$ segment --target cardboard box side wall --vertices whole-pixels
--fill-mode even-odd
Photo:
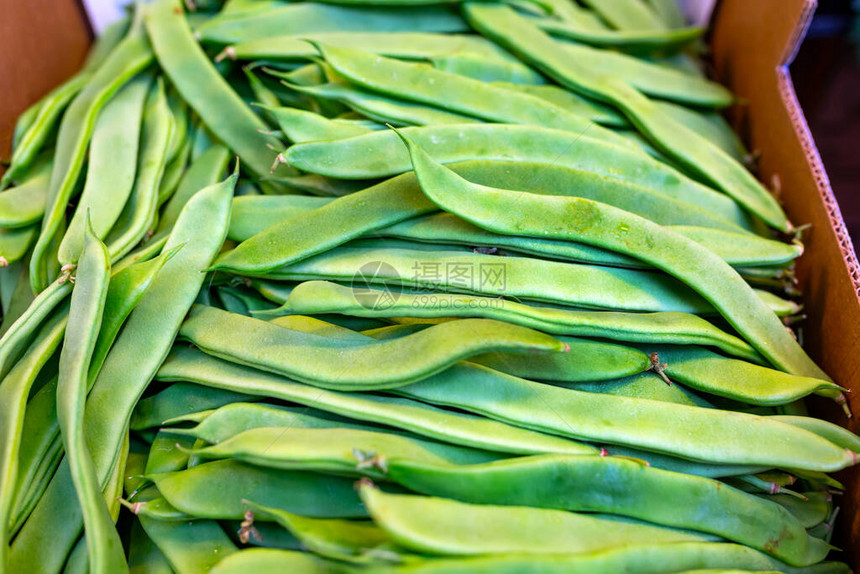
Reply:
[[[735,119],[751,148],[760,153],[760,172],[763,182],[779,182],[780,194],[793,223],[813,225],[804,236],[807,249],[797,268],[808,319],[803,328],[804,344],[812,356],[841,384],[853,390],[854,397],[860,396],[860,269],[825,172],[795,95],[787,68],[797,49],[815,8],[815,0],[721,0],[713,17],[710,48],[717,77],[747,103],[738,109]],[[0,79],[0,157],[8,158],[14,121],[24,109],[80,68],[92,36],[81,6],[73,0],[0,0]],[[860,572],[860,472],[853,470],[840,475],[848,490],[837,502],[843,507],[835,543],[846,550],[844,558]],[[841,412],[824,403],[815,404],[831,421],[847,425]],[[860,432],[860,419],[856,418],[849,424],[854,432]],[[854,409],[860,416],[860,400],[853,398]]]

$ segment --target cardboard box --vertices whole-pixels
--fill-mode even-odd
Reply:
[[[860,268],[823,166],[795,95],[787,67],[793,58],[814,12],[815,0],[721,0],[714,15],[710,40],[715,76],[748,103],[733,111],[733,119],[751,148],[760,153],[760,174],[764,182],[779,181],[780,195],[793,223],[813,225],[804,236],[807,251],[798,263],[798,274],[808,320],[803,324],[803,341],[810,354],[836,381],[853,391],[850,401],[858,417],[848,422],[838,409],[823,401],[812,401],[815,412],[860,434]],[[25,108],[79,68],[92,36],[82,7],[73,0],[0,0],[0,79],[0,156],[7,158],[15,119]],[[835,501],[842,509],[834,542],[845,550],[844,559],[860,572],[860,473],[856,467],[837,476],[846,484],[846,493]]]

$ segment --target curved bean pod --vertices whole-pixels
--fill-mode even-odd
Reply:
[[[49,184],[53,165],[51,161],[46,161],[33,168],[32,175],[13,188],[0,193],[0,228],[13,228],[24,227],[38,223],[44,213]]]
[[[450,33],[467,31],[468,27],[459,16],[448,10],[436,6],[418,7],[355,7],[308,3],[292,5],[277,4],[274,9],[256,10],[252,12],[232,14],[223,12],[197,28],[196,32],[204,42],[230,44],[288,35],[339,32],[394,32],[398,31]]]
[[[542,85],[512,84],[506,83],[504,87],[524,92],[546,100],[580,115],[584,116],[601,125],[621,128],[630,126],[627,120],[612,107],[605,104],[585,97],[555,85]]]
[[[285,400],[357,420],[382,424],[410,431],[420,435],[446,442],[495,452],[528,453],[594,454],[599,451],[595,447],[498,423],[487,419],[434,408],[415,401],[355,393],[339,393],[316,388],[256,370],[223,361],[194,350],[177,348],[163,364],[156,378],[163,381],[189,381],[208,386]]]
[[[621,80],[615,79],[585,62],[568,57],[549,36],[505,6],[473,3],[465,6],[466,17],[479,31],[516,53],[567,87],[617,106],[648,139],[684,167],[714,185],[778,230],[787,231],[792,227],[775,198],[740,164],[713,144],[671,119],[639,92]]]
[[[92,572],[123,572],[128,570],[121,541],[102,494],[102,488],[86,447],[83,425],[88,375],[108,292],[110,266],[107,250],[98,238],[94,229],[88,225],[78,263],[76,284],[71,296],[69,322],[60,357],[57,393],[57,416],[86,531],[86,541],[89,558],[89,567]]]
[[[173,129],[170,114],[162,82],[157,82],[147,100],[144,114],[141,138],[141,148],[136,177],[125,207],[119,215],[115,225],[105,239],[112,261],[117,261],[127,254],[145,235],[156,215],[158,204],[158,188],[163,176],[167,160],[168,145]]]
[[[60,124],[48,199],[40,235],[30,260],[30,279],[34,292],[39,292],[48,285],[49,252],[51,245],[63,224],[65,211],[78,180],[89,140],[95,125],[97,115],[107,102],[127,81],[138,73],[152,61],[153,55],[140,24],[135,23],[128,35],[112,52],[70,104]]]
[[[377,390],[399,386],[428,377],[467,357],[494,350],[516,352],[565,352],[568,346],[551,337],[526,328],[489,320],[463,320],[444,323],[407,337],[389,341],[364,343],[335,339],[299,332],[256,319],[222,311],[212,307],[194,306],[180,331],[181,336],[209,354],[235,362],[279,374],[320,387],[336,390]],[[269,343],[261,348],[254,342],[264,340]]]
[[[366,513],[353,487],[353,480],[350,478],[296,471],[270,470],[229,460],[221,460],[198,465],[183,471],[149,475],[165,499],[176,509],[196,517],[223,519],[241,519],[245,511],[243,499],[257,500],[262,504],[285,509],[304,516],[326,518],[352,518],[365,517]]]
[[[204,520],[173,522],[159,520],[139,515],[138,519],[146,534],[164,555],[172,568],[181,574],[208,571],[223,559],[239,551],[227,536],[217,522]]]
[[[636,521],[538,508],[474,505],[441,498],[412,495],[387,494],[364,482],[359,488],[361,498],[375,523],[398,544],[412,551],[436,555],[461,556],[516,553],[533,554],[588,553],[620,546],[652,543],[704,542],[710,539],[704,535],[650,525]]]
[[[760,550],[794,566],[807,566],[820,561],[829,553],[830,545],[807,535],[804,526],[782,506],[732,488],[714,480],[661,470],[619,457],[584,457],[546,456],[524,457],[468,466],[429,464],[395,456],[388,457],[383,449],[377,453],[386,459],[387,477],[415,492],[477,504],[524,506],[586,512],[601,512],[634,518],[657,524],[707,533]]]
[[[9,167],[0,180],[0,190],[4,189],[27,173],[50,134],[60,116],[68,105],[88,82],[90,78],[89,74],[80,72],[53,90],[40,102],[40,106],[30,126],[15,145]]]
[[[841,387],[829,381],[815,378],[793,375],[742,361],[727,358],[707,350],[690,346],[686,347],[675,347],[655,346],[647,351],[658,352],[661,361],[667,364],[666,372],[670,379],[697,390],[751,404],[764,405],[774,405],[787,404],[813,393],[832,398],[838,397],[842,391]],[[856,447],[860,449],[859,437]]]
[[[241,158],[244,166],[257,176],[267,174],[274,156],[266,146],[279,146],[279,141],[260,132],[268,129],[263,121],[253,113],[212,65],[194,37],[178,0],[161,0],[146,6],[144,19],[152,46],[159,63],[183,98],[212,132]]]
[[[314,112],[288,107],[281,107],[259,106],[271,114],[278,123],[287,138],[296,143],[300,143],[320,140],[343,139],[371,133],[376,131],[360,124],[346,123],[332,120]]]
[[[370,521],[350,521],[338,519],[326,519],[308,518],[277,508],[266,507],[249,500],[245,504],[254,511],[255,517],[274,520],[301,541],[302,545],[314,553],[331,559],[349,561],[362,562],[378,548],[388,546],[390,542],[389,536]]]
[[[404,292],[390,305],[366,305],[356,299],[354,289],[333,283],[322,281],[310,281],[298,284],[289,294],[279,312],[286,314],[305,314],[338,313],[363,317],[399,317],[408,316],[433,319],[448,317],[487,317],[527,326],[553,334],[599,338],[629,342],[693,344],[714,346],[727,353],[759,363],[763,360],[747,343],[720,330],[698,316],[676,312],[644,314],[639,313],[593,312],[523,304],[516,301],[466,295],[429,293],[419,294]]]
[[[714,313],[713,307],[689,288],[667,275],[647,271],[594,266],[521,257],[496,257],[453,247],[414,245],[371,240],[343,246],[267,273],[265,277],[278,280],[297,280],[320,279],[348,281],[355,280],[357,271],[368,265],[378,267],[373,274],[364,273],[357,281],[372,285],[412,286],[430,290],[442,289],[481,295],[518,298],[556,305],[599,310],[662,312]],[[773,314],[790,315],[799,311],[797,304],[782,299],[766,291],[757,291],[762,305]],[[445,277],[433,270],[472,269],[473,279],[461,278],[453,273]],[[711,255],[724,265],[723,260]]]
[[[713,108],[720,108],[732,105],[734,98],[730,91],[721,85],[702,77],[694,76],[643,60],[610,50],[601,50],[577,43],[559,42],[558,48],[568,57],[574,59],[588,59],[590,65],[625,82],[648,96],[673,101],[686,105]]]
[[[380,480],[386,477],[385,461],[394,458],[432,465],[445,465],[478,464],[499,459],[497,455],[484,451],[383,432],[353,428],[323,428],[261,427],[244,431],[217,444],[192,450],[193,454],[205,459],[234,459],[254,465],[277,469],[310,471],[343,475],[366,475]],[[385,456],[377,460],[376,455]]]
[[[663,23],[645,2],[633,2],[626,0],[584,0],[584,4],[595,12],[614,28],[621,30],[664,30],[665,26]]]
[[[295,408],[261,404],[235,402],[223,406],[211,412],[194,427],[186,429],[172,429],[175,433],[186,434],[216,445],[248,430],[266,427],[296,428],[301,429],[336,428],[362,430],[376,430],[375,426],[351,422],[347,419],[307,407]],[[190,421],[192,417],[186,416],[175,419],[169,419],[169,423]]]
[[[441,71],[452,73],[485,82],[500,82],[529,85],[545,84],[546,80],[540,74],[529,67],[514,60],[491,59],[478,55],[467,53],[458,53],[433,56],[430,60],[433,67]]]
[[[632,256],[647,262],[679,279],[711,302],[729,323],[765,357],[778,367],[790,373],[829,380],[827,376],[806,354],[780,321],[736,272],[717,256],[690,240],[627,212],[599,203],[577,198],[540,196],[506,191],[470,184],[431,158],[415,144],[405,138],[416,163],[416,173],[424,191],[444,208],[480,226],[500,233],[515,234],[529,234],[559,239],[572,239]],[[516,212],[505,209],[512,201],[516,202]],[[468,206],[461,200],[464,195],[469,198]]]
[[[0,425],[0,563],[5,563],[9,554],[9,533],[8,528],[11,524],[16,491],[19,486],[14,483],[18,473],[18,460],[26,401],[31,387],[42,366],[48,361],[62,340],[68,318],[67,306],[50,316],[39,330],[32,345],[5,377],[0,388],[0,411],[3,415]]]
[[[421,65],[387,58],[361,50],[340,48],[313,42],[326,62],[339,74],[358,86],[399,98],[418,102],[490,121],[551,127],[579,134],[588,133],[591,138],[613,142],[623,146],[624,142],[614,133],[551,103],[527,94]]]
[[[146,294],[129,318],[106,358],[88,398],[84,424],[88,447],[100,479],[103,484],[118,461],[118,454],[133,408],[165,357],[183,319],[200,289],[205,276],[200,271],[209,265],[223,243],[228,224],[232,194],[237,176],[233,175],[222,183],[202,190],[191,199],[177,221],[165,247],[168,251],[181,244],[186,244],[161,270]],[[49,570],[61,568],[67,552],[79,534],[82,521],[78,505],[68,503],[75,495],[67,468],[61,465],[50,486],[14,541],[10,555],[10,564],[13,569],[27,567]],[[57,520],[57,509],[62,505],[64,514],[62,520]]]
[[[309,86],[288,85],[297,91],[318,98],[340,102],[362,115],[382,123],[390,123],[400,126],[480,123],[480,121],[460,114],[445,111],[421,104],[397,100],[356,88],[342,82]]]
[[[811,417],[784,415],[777,415],[772,417],[775,420],[795,426],[809,431],[819,435],[833,443],[856,452],[860,452],[860,437],[844,428],[827,421]]]
[[[585,28],[572,23],[546,18],[536,22],[541,29],[557,37],[571,40],[585,44],[602,48],[613,49],[632,54],[657,54],[674,53],[698,39],[704,34],[704,28],[696,27],[683,27],[670,30],[648,30],[638,29],[616,30],[597,30]]]
[[[86,182],[71,220],[59,248],[59,260],[63,263],[74,263],[82,251],[88,218],[98,238],[104,239],[117,221],[132,193],[138,166],[138,150],[144,109],[152,79],[149,73],[133,79],[126,85],[106,104],[97,117],[90,144]]]
[[[537,380],[572,382],[604,381],[633,375],[647,371],[652,366],[649,356],[643,352],[616,344],[559,336],[559,340],[567,344],[570,348],[569,352],[540,355],[523,355],[501,352],[488,353],[470,357],[470,361],[516,376]]]
[[[478,55],[493,60],[513,61],[512,56],[493,43],[480,36],[465,34],[447,34],[399,31],[383,32],[343,31],[320,33],[303,31],[295,35],[284,34],[273,37],[263,37],[231,45],[223,51],[219,57],[244,60],[297,60],[304,62],[318,55],[318,51],[311,46],[311,41],[346,49],[361,49],[389,57],[410,60],[422,60],[453,53],[464,53]]]
[[[401,131],[418,142],[438,161],[445,164],[470,160],[516,161],[565,167],[606,177],[608,186],[614,180],[621,180],[712,211],[729,221],[745,227],[750,225],[737,204],[728,197],[691,180],[676,170],[646,155],[584,135],[533,126],[485,124],[407,127]],[[310,142],[290,147],[282,154],[287,163],[301,170],[341,179],[363,179],[390,176],[410,171],[412,167],[407,154],[390,131],[375,131],[339,141]],[[541,178],[524,180],[530,190],[538,187]],[[495,178],[502,177],[496,169]],[[496,182],[487,181],[488,186]]]
[[[22,260],[25,256],[33,243],[38,237],[38,225],[25,226],[12,229],[0,229],[0,259],[2,259],[2,266]]]
[[[792,468],[830,472],[857,464],[859,455],[808,431],[764,417],[723,410],[688,406],[636,398],[589,393],[532,382],[469,363],[461,363],[428,379],[394,390],[395,394],[435,404],[454,407],[527,428],[582,440],[622,445],[705,462]],[[552,405],[552,416],[546,416],[546,405]],[[604,413],[614,413],[612,421],[606,420]]]

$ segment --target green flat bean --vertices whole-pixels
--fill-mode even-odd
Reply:
[[[660,20],[669,28],[681,28],[685,26],[686,22],[686,18],[677,2],[673,0],[646,0],[649,7]]]
[[[133,520],[129,536],[129,545],[128,566],[131,574],[173,574],[172,568],[164,555],[147,535],[140,524],[139,520]]]
[[[165,421],[191,414],[218,408],[239,401],[252,401],[254,397],[240,393],[204,387],[186,383],[177,383],[157,393],[138,402],[132,414],[130,425],[131,430],[139,430],[161,426]]]
[[[415,401],[355,393],[339,393],[315,388],[273,375],[220,360],[195,350],[177,348],[162,365],[156,378],[165,381],[181,380],[251,394],[286,400],[357,420],[388,425],[441,441],[492,451],[529,454],[540,453],[593,454],[597,452],[596,448],[576,442],[512,427],[482,418],[434,408]]]
[[[489,121],[550,127],[581,135],[588,132],[590,138],[612,142],[629,148],[616,134],[547,101],[524,93],[432,68],[424,65],[399,61],[360,50],[348,49],[313,43],[330,66],[339,74],[358,86],[399,98],[438,107],[451,112],[460,113]]]
[[[792,402],[813,393],[833,398],[841,394],[841,388],[829,381],[790,374],[738,360],[727,358],[707,350],[690,346],[681,347],[649,346],[648,351],[659,353],[660,359],[667,364],[666,373],[672,380],[700,391],[751,404],[764,405],[780,405]],[[856,446],[860,449],[860,438]]]
[[[20,140],[15,145],[9,167],[0,180],[0,191],[27,174],[38,154],[46,142],[58,119],[70,103],[90,80],[90,75],[82,72],[74,76],[56,88],[44,97],[30,127],[20,136]]]
[[[620,546],[653,543],[703,542],[710,539],[705,535],[655,526],[628,519],[623,520],[606,516],[581,514],[548,509],[508,506],[474,505],[441,498],[412,495],[387,494],[366,483],[360,486],[360,495],[375,523],[398,544],[413,551],[435,555],[462,556],[511,553],[540,554],[589,553]]]
[[[234,241],[243,241],[271,226],[276,225],[283,220],[306,214],[310,211],[330,203],[333,199],[325,197],[312,197],[296,195],[289,196],[247,196],[234,198],[228,238]]]
[[[383,454],[385,459],[394,458],[430,464],[478,464],[499,459],[497,455],[484,451],[383,432],[353,428],[325,428],[261,427],[244,431],[217,444],[192,450],[193,454],[205,459],[231,459],[273,469],[311,471],[343,475],[365,475],[380,479],[386,479],[385,461],[373,458],[378,454]]]
[[[4,266],[18,261],[23,259],[38,236],[38,226],[34,224],[26,227],[21,227],[10,229],[0,229],[0,265]]]
[[[551,259],[569,260],[636,269],[649,267],[642,262],[627,256],[587,245],[539,238],[500,235],[489,232],[451,214],[444,212],[407,220],[372,232],[371,236],[391,237],[429,243],[448,243],[504,249]],[[680,226],[667,226],[673,231],[694,240],[718,255],[732,266],[784,264],[800,256],[802,249],[799,245],[787,244],[747,234],[702,227]],[[266,219],[256,218],[262,232]],[[244,221],[245,214],[237,215],[237,226]],[[284,210],[288,217],[296,217],[296,212]],[[250,219],[249,226],[240,230],[248,233],[252,230]],[[247,239],[249,235],[240,238]]]
[[[103,482],[116,465],[122,437],[127,435],[127,427],[133,408],[167,353],[181,322],[203,283],[204,274],[199,272],[208,265],[223,243],[228,225],[230,204],[237,176],[233,175],[222,183],[202,190],[190,200],[181,214],[165,246],[166,252],[182,244],[186,244],[162,269],[118,336],[100,371],[88,398],[84,428],[87,434],[87,444],[99,476]],[[10,555],[10,566],[13,570],[27,563],[38,569],[53,570],[58,568],[81,529],[80,507],[68,502],[75,497],[67,467],[61,465],[50,486],[14,541]],[[57,506],[63,506],[63,518],[57,519]]]
[[[435,558],[386,569],[378,566],[373,570],[393,574],[460,574],[466,572],[472,574],[589,574],[593,572],[635,571],[644,574],[680,573],[703,568],[719,572],[741,568],[759,572],[779,572],[799,574],[849,574],[851,570],[845,563],[827,562],[804,568],[792,568],[753,549],[738,544],[705,542],[683,542],[667,544],[641,544],[589,553],[535,555],[507,554],[465,558]],[[348,574],[363,571],[353,566],[320,558],[308,553],[273,549],[257,548],[242,551],[228,557],[213,568],[213,574],[237,574],[248,572],[263,574],[275,574],[287,571],[305,572],[311,574]]]
[[[611,72],[594,67],[588,62],[571,58],[549,36],[505,6],[472,3],[465,6],[465,13],[471,24],[482,33],[506,47],[567,87],[618,107],[639,130],[662,151],[685,168],[714,185],[770,225],[782,231],[790,230],[791,226],[777,201],[745,168],[716,146],[670,118],[633,87],[611,75]]]
[[[490,59],[470,53],[458,53],[433,56],[430,60],[434,68],[438,70],[455,74],[486,82],[502,82],[514,84],[533,85],[543,84],[547,81],[537,72],[527,66],[513,60]]]
[[[665,26],[658,16],[653,12],[647,4],[639,0],[583,0],[585,5],[596,12],[599,16],[614,28],[621,30],[664,30]]]
[[[189,451],[193,446],[195,438],[178,434],[169,429],[161,429],[157,433],[149,452],[143,474],[147,476],[154,474],[180,471],[185,469],[189,460]]]
[[[276,5],[273,9],[257,10],[241,14],[217,16],[196,30],[202,41],[223,44],[232,44],[287,35],[351,32],[425,32],[447,33],[468,31],[468,27],[458,15],[447,9],[435,6],[419,7],[357,7],[329,5],[308,2],[294,5]]]
[[[262,504],[285,509],[304,516],[326,518],[354,518],[365,517],[366,513],[353,487],[353,480],[350,478],[295,471],[272,470],[249,465],[230,460],[221,460],[202,464],[183,471],[149,475],[164,498],[175,508],[195,517],[225,519],[241,519],[245,511],[243,499],[257,500]]]
[[[712,404],[678,385],[670,385],[650,371],[645,371],[635,375],[613,380],[606,380],[587,382],[555,382],[556,385],[580,391],[661,401],[690,406],[708,408],[714,408]],[[496,369],[505,372],[503,368]],[[527,377],[534,379],[538,377]],[[646,456],[643,460],[647,460]]]
[[[652,366],[648,354],[632,348],[616,344],[569,337],[558,338],[570,347],[569,352],[540,355],[525,355],[500,352],[487,353],[471,357],[470,361],[516,376],[537,380],[568,382],[583,382],[612,380],[644,372]]]
[[[145,74],[133,79],[116,93],[98,114],[90,143],[86,182],[73,215],[59,248],[59,258],[62,263],[74,263],[82,251],[88,217],[98,238],[104,239],[117,221],[132,193],[138,168],[138,151],[144,107],[152,80],[151,74]]]
[[[436,207],[422,194],[413,174],[404,174],[361,191],[340,198],[323,207],[301,217],[297,216],[270,227],[256,236],[248,239],[235,249],[220,256],[213,269],[230,271],[236,273],[263,273],[317,254],[374,230],[434,211]],[[544,190],[542,177],[557,174],[559,186],[578,178],[577,173],[570,170],[556,169],[536,164],[507,163],[504,168],[496,162],[475,161],[452,166],[456,171],[472,180],[489,183],[501,179],[515,188],[524,186],[527,191],[537,185]],[[776,248],[777,260],[784,260],[797,252],[799,248],[786,248],[774,243],[757,242],[752,238],[747,243],[733,235],[716,235],[717,241],[709,240],[707,232],[689,230],[698,234],[710,245],[728,244],[735,248],[760,253],[761,247]],[[541,174],[541,178],[531,179],[533,174]],[[611,182],[608,187],[614,189]]]
[[[720,108],[732,105],[734,98],[730,91],[721,85],[701,77],[694,76],[627,55],[607,50],[602,50],[579,44],[564,42],[559,47],[571,59],[587,58],[596,69],[611,70],[613,75],[630,86],[651,97],[663,99],[687,105],[714,108]]]
[[[543,30],[557,37],[566,39],[601,48],[614,49],[624,52],[638,55],[643,54],[657,54],[674,53],[697,41],[704,33],[705,29],[700,27],[680,27],[670,30],[646,30],[642,29],[610,30],[597,30],[584,27],[571,22],[565,22],[547,18],[534,22]]]
[[[714,308],[704,299],[670,276],[641,270],[604,267],[521,257],[498,257],[449,247],[418,244],[388,243],[383,240],[369,240],[338,247],[327,252],[272,271],[265,275],[268,279],[301,281],[319,279],[363,282],[370,285],[390,285],[396,288],[415,287],[427,290],[442,290],[500,297],[520,298],[531,301],[586,309],[655,312],[684,312],[700,314],[714,314]],[[756,291],[764,307],[777,315],[791,315],[799,311],[797,304],[779,298],[766,291]],[[452,272],[443,275],[442,270],[467,269],[462,276]],[[723,260],[711,255],[724,265]]]
[[[0,381],[4,378],[22,353],[26,350],[38,328],[47,320],[51,318],[57,308],[71,291],[71,285],[67,277],[57,279],[50,287],[39,293],[18,319],[14,321],[0,339]]]
[[[68,318],[68,313],[65,306],[57,311],[41,326],[32,345],[5,377],[0,388],[0,409],[4,414],[0,428],[0,495],[0,563],[6,563],[9,547],[9,534],[8,529],[12,522],[16,492],[21,487],[15,483],[18,472],[18,460],[26,401],[31,387],[39,371],[52,355],[62,340]]]
[[[750,224],[735,202],[725,196],[691,180],[672,168],[645,155],[582,135],[574,136],[570,133],[541,127],[491,124],[466,124],[403,128],[403,133],[415,138],[434,158],[445,164],[475,160],[492,160],[510,163],[525,162],[568,168],[604,177],[603,186],[610,186],[618,179],[709,210],[736,224],[747,228]],[[362,179],[391,176],[410,171],[411,165],[389,130],[329,141],[308,142],[288,148],[282,155],[288,164],[304,171],[341,179]],[[527,179],[523,176],[520,185],[528,185],[527,189],[548,188],[539,177]],[[499,169],[493,169],[496,181],[503,176]],[[460,173],[469,179],[475,179],[471,175]],[[495,182],[481,181],[489,186]],[[596,176],[591,183],[599,183]]]
[[[319,519],[303,517],[280,509],[262,506],[251,501],[246,501],[247,506],[253,510],[255,517],[274,520],[301,541],[301,544],[312,552],[331,559],[353,562],[365,562],[368,556],[380,551],[390,552],[390,538],[370,521],[351,521],[336,519]],[[395,560],[402,559],[397,552]]]
[[[236,402],[221,407],[211,412],[194,427],[189,429],[174,429],[175,433],[188,435],[212,444],[218,444],[247,430],[266,427],[297,428],[340,428],[362,430],[375,430],[374,426],[354,423],[340,417],[307,407],[283,407],[274,405]],[[192,420],[189,416],[168,420],[167,423],[184,422]]]
[[[66,331],[60,359],[57,393],[57,416],[71,472],[84,520],[90,571],[107,573],[128,571],[123,546],[104,500],[100,483],[86,446],[83,426],[88,374],[100,327],[108,291],[110,267],[107,249],[98,238],[94,229],[88,224],[83,241],[83,247],[78,260],[77,279],[71,298],[69,316],[69,327]]]
[[[401,101],[356,88],[346,83],[340,82],[309,86],[291,85],[297,91],[318,98],[340,102],[362,115],[382,123],[390,123],[400,126],[480,123],[480,120],[428,106],[405,101]]]
[[[527,428],[582,440],[622,445],[707,462],[784,467],[828,472],[857,464],[857,454],[808,431],[764,417],[716,409],[692,407],[659,401],[590,393],[528,381],[473,364],[462,363],[428,379],[394,390],[396,394],[434,404],[454,407]],[[546,416],[546,405],[552,405],[552,416]],[[614,413],[611,422],[605,419],[605,413]]]
[[[524,457],[468,466],[423,463],[396,456],[388,457],[383,449],[376,454],[384,457],[388,469],[386,477],[415,492],[477,504],[524,506],[586,512],[603,512],[642,520],[661,525],[707,533],[757,549],[795,566],[806,566],[821,561],[830,550],[830,546],[807,535],[803,524],[780,505],[722,484],[715,480],[661,470],[619,457],[569,457],[558,455]]]
[[[51,245],[63,225],[65,211],[78,180],[89,140],[94,128],[99,112],[118,90],[152,61],[153,55],[139,21],[133,25],[129,33],[111,53],[73,100],[64,114],[60,124],[50,186],[41,231],[30,261],[30,280],[35,293],[47,287],[49,274]]]
[[[161,254],[152,260],[130,264],[120,269],[114,267],[109,287],[101,325],[90,365],[88,379],[90,386],[94,382],[121,328],[130,314],[134,310],[153,283],[165,264],[182,249],[183,245],[177,245],[172,248],[163,250]]]
[[[172,131],[170,111],[167,105],[163,84],[159,81],[150,92],[144,112],[141,139],[140,154],[138,162],[136,179],[124,208],[119,215],[115,225],[105,239],[110,255],[111,261],[117,261],[129,253],[145,236],[156,215],[158,204],[158,189],[166,166],[168,146]]]
[[[157,241],[159,237],[166,236],[172,228],[185,205],[199,190],[214,184],[222,178],[230,158],[230,153],[226,148],[218,144],[214,144],[192,161],[179,184],[175,193],[166,204],[161,214],[156,231],[151,241]]]
[[[749,153],[737,134],[720,113],[696,110],[669,102],[660,101],[656,104],[665,113],[671,116],[674,120],[711,141],[737,160],[743,162],[748,162]]]
[[[264,321],[223,311],[210,307],[194,306],[179,335],[209,354],[235,362],[286,376],[318,387],[336,390],[375,390],[395,387],[428,377],[467,357],[490,351],[531,352],[565,352],[566,345],[549,336],[525,328],[491,320],[460,320],[441,324],[399,340],[365,343],[334,339],[287,329]],[[252,342],[264,339],[270,343],[262,349]],[[229,343],[225,337],[228,332],[233,334]]]
[[[597,69],[612,70],[612,74],[632,87],[649,96],[680,103],[685,105],[712,108],[722,108],[731,105],[734,100],[732,93],[721,85],[701,77],[691,75],[619,53],[571,43],[564,43],[559,47],[571,58],[587,58]]]
[[[44,213],[46,199],[53,165],[51,161],[44,161],[33,168],[32,175],[15,187],[0,193],[0,228],[11,228],[24,227],[38,223]]]
[[[287,138],[295,143],[301,143],[318,140],[343,139],[376,131],[364,125],[351,122],[350,123],[329,119],[314,112],[288,107],[275,107],[259,106],[273,115]]]
[[[299,34],[260,38],[231,45],[223,51],[219,57],[244,60],[297,60],[303,62],[319,54],[309,42],[311,41],[346,49],[361,49],[394,58],[412,60],[423,60],[454,53],[464,53],[478,55],[491,60],[515,61],[513,57],[493,43],[479,36],[467,34],[447,34],[399,31],[383,32],[357,32],[343,30],[338,32],[318,33],[303,31]]]
[[[811,417],[787,415],[779,415],[773,417],[774,419],[809,431],[819,435],[833,443],[856,452],[860,452],[860,439],[858,436],[844,428],[824,420]]]
[[[287,314],[306,314],[339,313],[364,317],[400,317],[407,316],[433,319],[445,317],[488,317],[523,325],[554,334],[608,339],[627,342],[691,344],[714,346],[727,353],[760,363],[762,358],[745,342],[720,330],[698,316],[676,312],[643,314],[639,313],[594,312],[524,304],[512,300],[466,295],[431,293],[401,293],[391,305],[371,305],[357,299],[354,289],[333,283],[321,281],[309,281],[298,285],[289,293],[280,312]]]
[[[406,139],[417,163],[418,178],[424,192],[451,211],[478,225],[500,233],[541,235],[548,238],[573,239],[629,255],[647,262],[679,279],[711,302],[727,321],[757,350],[777,367],[794,374],[830,380],[824,372],[810,359],[781,322],[736,272],[714,254],[688,239],[658,226],[644,219],[610,206],[578,198],[542,196],[511,192],[470,184],[431,158],[415,144]],[[516,202],[517,212],[504,208],[512,201]],[[469,197],[468,205],[464,206],[463,196]]]
[[[179,0],[160,0],[146,6],[144,19],[152,46],[159,63],[177,90],[210,130],[227,146],[238,154],[247,169],[258,176],[267,173],[274,156],[266,146],[279,144],[278,140],[259,132],[267,130],[267,126],[241,99],[218,73],[196,41],[183,12]]]
[[[146,534],[163,554],[173,570],[179,574],[192,574],[208,571],[220,561],[239,551],[215,521],[201,520],[174,522],[163,521],[140,515],[138,519]]]
[[[616,110],[610,106],[597,101],[591,100],[576,93],[554,85],[534,85],[503,83],[504,87],[524,92],[551,102],[572,112],[586,117],[603,126],[621,128],[629,126],[625,118]]]
[[[339,197],[353,193],[367,188],[373,185],[373,181],[368,182],[356,180],[339,180],[328,178],[314,174],[307,174],[298,176],[282,176],[271,179],[274,181],[289,188],[313,195],[325,197]]]
[[[831,493],[821,492],[808,492],[803,494],[807,500],[802,500],[796,497],[782,494],[772,495],[757,495],[761,498],[778,504],[782,506],[787,510],[807,529],[811,528],[825,521],[830,514],[832,498]]]
[[[57,382],[55,377],[37,392],[27,402],[22,429],[16,485],[20,485],[16,498],[10,534],[14,535],[26,519],[47,486],[63,455],[63,449],[56,412],[56,396]]]

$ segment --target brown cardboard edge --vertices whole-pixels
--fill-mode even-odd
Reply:
[[[710,38],[716,76],[748,102],[735,111],[736,125],[743,125],[753,147],[761,153],[761,177],[766,183],[778,176],[782,183],[782,198],[789,216],[797,223],[814,223],[805,236],[807,251],[798,262],[798,277],[809,317],[803,327],[808,351],[838,382],[854,391],[850,399],[855,411],[860,411],[860,274],[856,255],[813,138],[798,102],[788,68],[796,53],[809,25],[816,6],[815,0],[722,0],[714,14]],[[846,561],[860,572],[860,473],[856,467],[836,475],[846,486],[845,494],[833,501],[842,508],[833,542],[846,550],[844,554],[833,554],[832,559]],[[812,400],[812,413],[859,432],[859,419],[847,420],[831,402]]]

